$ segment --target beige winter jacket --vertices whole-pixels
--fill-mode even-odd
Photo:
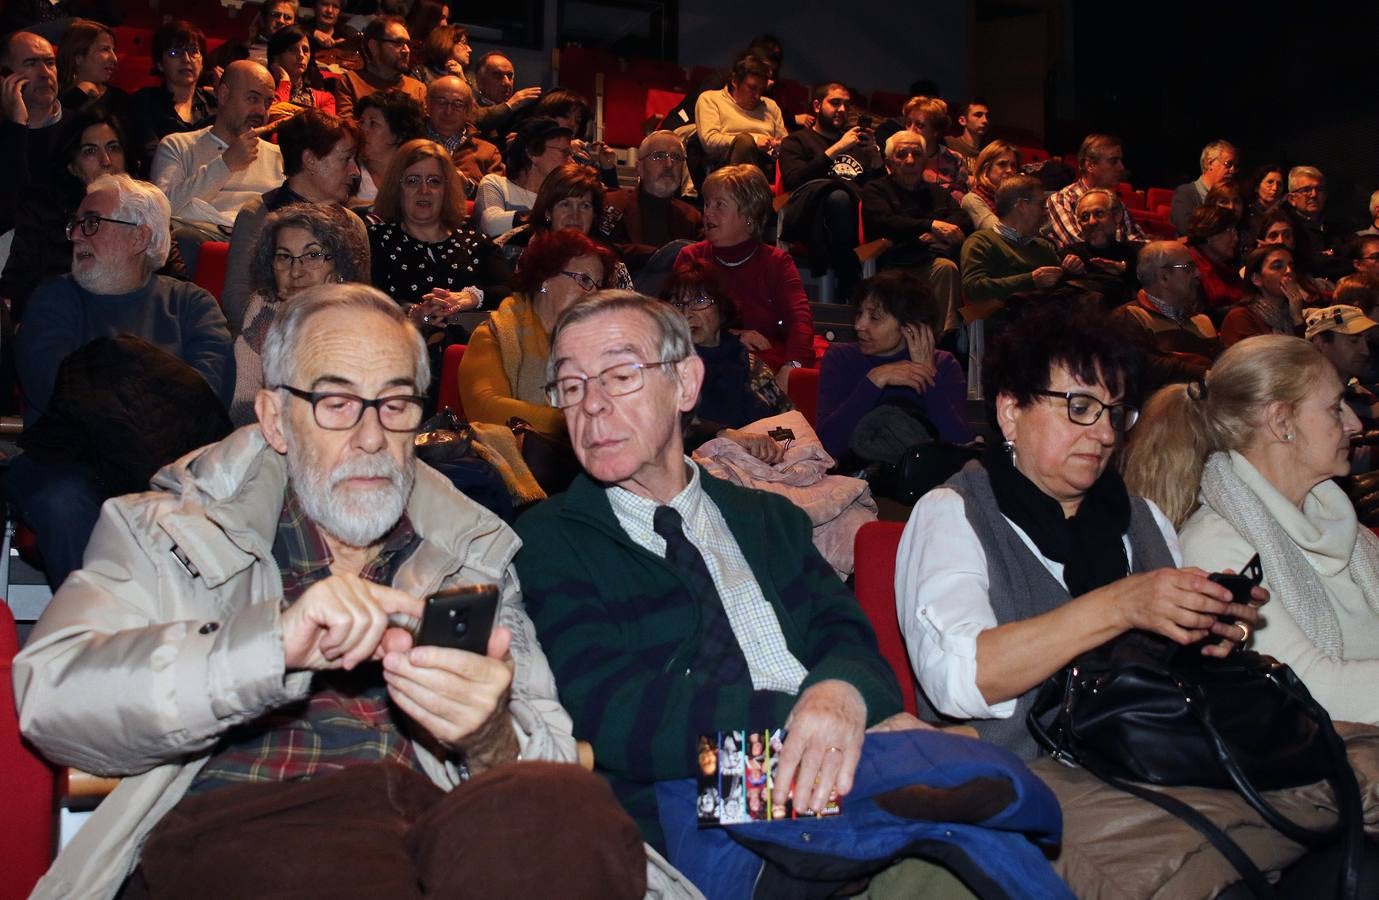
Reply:
[[[112,897],[137,862],[139,849],[150,829],[178,802],[224,731],[307,694],[311,672],[285,672],[279,621],[282,578],[271,554],[287,477],[285,458],[268,447],[253,425],[165,467],[154,477],[154,491],[106,502],[87,550],[85,566],[65,581],[14,664],[21,730],[51,761],[122,779],[65,849],[35,890],[34,897]],[[421,597],[448,583],[501,583],[501,623],[512,630],[515,667],[509,712],[525,759],[577,760],[570,719],[558,702],[554,679],[525,611],[510,562],[521,542],[498,518],[465,497],[428,466],[419,465],[407,512],[423,543],[398,571],[393,586]],[[447,790],[458,782],[454,764],[434,757],[418,742],[415,747],[425,772]]]

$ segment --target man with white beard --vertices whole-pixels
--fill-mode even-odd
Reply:
[[[213,295],[193,284],[154,273],[165,264],[171,243],[168,199],[153,185],[119,174],[95,178],[67,229],[74,251],[70,273],[44,282],[33,292],[16,338],[15,362],[24,393],[25,429],[31,429],[49,409],[61,364],[67,357],[96,339],[131,334],[178,358],[202,376],[223,406],[232,398],[235,380],[232,344],[225,319]],[[50,584],[54,589],[77,567],[103,501],[112,492],[104,489],[94,469],[77,461],[58,465],[27,453],[16,459],[6,479],[6,492],[36,534]],[[141,422],[140,409],[108,410]],[[149,462],[150,469],[170,457]]]
[[[160,471],[151,492],[108,501],[81,568],[61,587],[14,666],[22,731],[51,761],[124,778],[57,860],[34,896],[177,897],[212,891],[219,896],[416,896],[420,884],[428,895],[540,896],[554,883],[575,896],[642,897],[648,862],[635,827],[600,781],[576,764],[575,740],[510,567],[520,541],[506,525],[414,458],[414,442],[430,377],[425,343],[394,301],[369,286],[328,284],[305,291],[277,315],[264,340],[264,385],[256,399],[258,421]],[[502,604],[485,653],[416,644],[404,624],[423,615],[424,597],[442,588],[479,583],[498,585]]]

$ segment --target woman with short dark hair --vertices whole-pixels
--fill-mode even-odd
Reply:
[[[909,655],[923,691],[920,702],[946,716],[970,721],[982,737],[1030,760],[1043,754],[1024,722],[1039,686],[1078,656],[1134,628],[1153,632],[1183,646],[1210,638],[1202,653],[1225,657],[1246,636],[1245,629],[1217,618],[1228,614],[1252,626],[1260,620],[1255,607],[1231,603],[1231,592],[1196,570],[1181,570],[1174,527],[1152,503],[1130,495],[1110,459],[1138,416],[1139,358],[1135,343],[1111,319],[1082,310],[1074,314],[1052,307],[1035,310],[1009,325],[984,363],[1002,442],[917,503],[901,540],[896,567],[897,604]]]
[[[146,160],[151,160],[158,143],[167,134],[191,131],[207,126],[217,112],[215,93],[198,88],[206,56],[206,38],[200,29],[186,20],[172,20],[155,29],[151,42],[154,71],[162,77],[163,85],[142,88],[131,95],[132,122],[138,130],[134,137]]]
[[[817,433],[826,450],[838,461],[845,457],[858,424],[880,406],[894,407],[903,427],[914,422],[915,444],[927,439],[964,443],[972,438],[966,419],[967,382],[961,366],[952,354],[934,347],[943,326],[945,312],[922,277],[906,270],[888,270],[861,283],[855,296],[856,343],[831,342],[820,366]],[[864,459],[877,460],[874,455],[859,453]]]
[[[1187,248],[1197,266],[1204,311],[1224,315],[1224,311],[1239,302],[1245,295],[1245,285],[1238,271],[1238,214],[1232,210],[1207,202],[1197,208],[1190,217],[1186,233]]]
[[[1221,344],[1227,348],[1249,337],[1264,334],[1297,335],[1300,330],[1306,293],[1300,286],[1294,268],[1294,253],[1282,244],[1261,246],[1247,254],[1243,277],[1245,292],[1241,304],[1229,310],[1224,317],[1220,332]]]
[[[525,223],[541,186],[549,173],[570,159],[571,130],[550,117],[532,118],[520,129],[505,151],[506,174],[488,174],[481,179],[476,192],[474,212],[481,232],[490,237],[495,237]]]

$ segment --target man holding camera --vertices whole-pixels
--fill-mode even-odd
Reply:
[[[414,458],[413,442],[430,376],[424,343],[393,301],[369,286],[331,284],[308,290],[275,319],[264,340],[264,388],[255,400],[258,422],[163,469],[150,492],[107,502],[80,569],[58,591],[13,667],[22,731],[51,761],[123,779],[59,857],[34,896],[177,897],[194,895],[213,885],[226,896],[416,896],[419,882],[431,894],[505,896],[540,893],[556,880],[581,896],[642,896],[647,861],[634,826],[604,786],[577,766],[570,721],[556,697],[553,677],[522,604],[510,563],[520,543],[505,525]],[[416,644],[409,626],[423,617],[423,596],[466,582],[499,585],[502,607],[484,653]],[[520,848],[506,838],[515,829],[525,836]]]
[[[869,178],[884,174],[881,154],[876,144],[870,116],[859,116],[855,125],[849,127],[852,99],[849,89],[840,82],[824,82],[814,87],[812,104],[814,123],[810,128],[797,131],[782,140],[779,159],[783,185],[792,194],[784,211],[783,234],[786,239],[804,242],[810,247],[810,262],[816,271],[826,266],[835,272],[840,297],[848,298],[860,277],[861,267],[854,251],[858,244],[858,215],[861,187]]]

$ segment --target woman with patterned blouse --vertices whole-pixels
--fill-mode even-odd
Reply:
[[[495,306],[510,290],[511,272],[499,249],[465,222],[465,197],[460,177],[446,149],[431,140],[417,139],[404,144],[395,154],[383,178],[369,226],[373,284],[404,306],[415,323],[439,327],[455,312]]]

